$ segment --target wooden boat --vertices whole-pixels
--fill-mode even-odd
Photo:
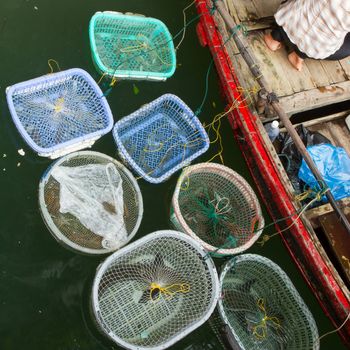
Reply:
[[[196,30],[202,46],[208,46],[212,54],[220,80],[221,86],[229,106],[236,106],[229,117],[233,132],[273,220],[289,217],[285,222],[278,224],[277,229],[282,230],[294,223],[289,230],[280,235],[297,266],[318,300],[325,313],[331,320],[335,327],[339,327],[348,318],[350,311],[350,253],[349,234],[339,221],[331,206],[326,204],[307,210],[298,219],[295,213],[301,207],[301,203],[296,200],[295,191],[279,157],[275,145],[271,143],[263,125],[272,119],[259,114],[255,104],[246,101],[257,102],[251,93],[260,90],[248,67],[234,43],[221,16],[209,0],[196,0],[197,11],[201,16]],[[298,72],[288,63],[286,51],[269,52],[263,41],[263,31],[271,27],[273,16],[280,4],[280,0],[223,0],[228,11],[237,24],[242,25],[236,29],[241,30],[243,23],[248,31],[246,39],[264,75],[277,95],[281,105],[288,114],[293,124],[298,124],[306,114],[309,120],[302,123],[312,131],[318,131],[331,140],[334,145],[344,147],[350,156],[350,134],[345,122],[345,117],[350,114],[350,104],[343,101],[350,100],[350,58],[333,62],[328,61],[306,60],[302,71]],[[346,345],[350,346],[350,320],[341,329],[339,333]],[[350,220],[350,197],[337,201],[345,214]],[[329,110],[337,111],[330,114]]]

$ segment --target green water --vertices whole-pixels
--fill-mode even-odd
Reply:
[[[0,350],[75,350],[80,349],[91,350],[114,349],[118,348],[96,332],[88,312],[88,302],[91,280],[97,266],[102,259],[78,255],[68,251],[58,245],[48,232],[39,214],[37,192],[40,177],[50,164],[50,160],[40,158],[27,148],[15,128],[8,111],[5,96],[5,88],[12,84],[48,73],[47,60],[52,58],[58,61],[62,69],[81,67],[98,79],[90,58],[88,35],[88,21],[96,11],[109,10],[141,13],[161,19],[167,24],[173,35],[182,27],[182,10],[190,1],[132,0],[0,0],[0,40],[1,64],[0,85],[1,91],[0,156],[1,215],[0,228]],[[185,40],[178,54],[179,66],[173,78],[164,83],[136,82],[139,93],[135,95],[132,82],[121,82],[108,97],[115,121],[164,93],[170,92],[180,96],[193,110],[199,106],[204,92],[204,78],[210,59],[208,50],[199,46],[193,25],[187,31]],[[176,180],[177,174],[164,184],[152,185],[140,180],[145,206],[144,218],[136,238],[156,230],[169,227],[169,204]],[[321,334],[333,328],[326,319],[312,294],[306,287],[279,239],[275,238],[262,248],[256,247],[250,251],[267,256],[275,261],[288,273],[315,317]],[[246,166],[233,139],[228,123],[223,121],[224,155],[225,163],[243,175],[251,182]],[[204,325],[174,347],[174,349],[220,349],[219,344],[208,326]],[[200,118],[207,121],[224,108],[214,71],[210,77],[208,98]],[[93,149],[113,156],[117,155],[111,132],[96,143]],[[322,341],[322,349],[341,349],[342,345],[335,334]],[[218,150],[214,147],[200,159],[207,160]],[[23,148],[27,154],[22,158],[16,151]],[[197,14],[192,8],[188,13],[191,18]]]

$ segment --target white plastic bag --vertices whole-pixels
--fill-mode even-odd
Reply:
[[[52,171],[52,175],[60,184],[60,212],[72,214],[87,228],[94,233],[103,237],[102,246],[108,249],[116,249],[123,245],[127,239],[127,234],[124,219],[124,209],[122,179],[114,164],[110,163],[106,165],[96,164],[92,164],[74,167],[62,166],[58,166]]]

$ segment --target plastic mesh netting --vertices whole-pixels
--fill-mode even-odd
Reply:
[[[209,251],[219,255],[226,254],[236,254],[247,249],[258,239],[264,226],[264,221],[259,203],[256,196],[248,183],[238,174],[226,166],[212,163],[201,163],[185,169],[178,180],[172,201],[172,207],[171,220],[177,229],[190,235],[197,240]]]
[[[106,100],[97,84],[88,73],[80,69],[72,69],[30,80],[17,84],[7,89],[7,100],[12,117],[19,131],[30,147],[41,155],[55,158],[69,152],[73,148],[80,149],[92,144],[98,138],[111,130],[113,125],[113,116]]]
[[[115,12],[98,12],[92,18],[90,22],[90,41],[93,59],[96,66],[99,71],[113,77],[155,80],[164,80],[175,73],[176,63],[175,51],[172,38],[167,28],[162,22],[157,19],[134,15],[126,15]]]
[[[239,349],[254,350],[262,349],[266,350],[287,349],[294,350],[319,349],[318,330],[312,315],[288,277],[281,268],[270,260],[259,255],[247,254],[238,256],[227,263],[221,273],[220,280],[222,291],[222,297],[219,301],[218,308],[223,321],[231,332],[231,343],[235,340]]]
[[[218,282],[215,266],[210,258],[204,258],[206,253],[193,239],[179,232],[173,231],[157,231],[125,247],[111,256],[99,267],[94,281],[92,299],[92,308],[97,323],[103,332],[113,339],[116,343],[129,349],[164,349],[182,338],[206,321],[214,309],[219,295]]]
[[[192,161],[207,150],[209,146],[209,138],[199,120],[187,106],[187,105],[176,96],[170,94],[166,94],[155,100],[128,116],[122,119],[116,123],[113,132],[120,156],[140,175],[146,180],[153,183],[159,183],[164,181],[168,178],[175,172]]]
[[[41,179],[39,187],[39,202],[42,216],[50,231],[57,240],[69,247],[85,253],[98,254],[116,250],[131,240],[139,227],[143,212],[143,204],[140,190],[136,181],[130,172],[121,164],[112,158],[100,153],[88,151],[82,151],[68,155],[53,164]]]

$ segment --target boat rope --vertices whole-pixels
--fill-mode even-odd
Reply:
[[[350,311],[347,316],[341,325],[335,329],[324,334],[319,337],[318,340],[319,341],[327,336],[328,336],[341,330],[346,324],[349,321],[350,317]]]
[[[176,52],[178,50],[182,43],[185,37],[186,33],[186,10],[190,8],[194,3],[195,5],[196,0],[193,0],[191,4],[184,8],[182,12],[183,12],[184,25],[183,29],[184,28],[182,35],[182,36],[179,42],[175,48]]]
[[[307,195],[304,199],[310,196],[310,194],[314,193],[315,197],[308,203],[299,210],[287,217],[274,221],[271,223],[263,227],[263,229],[290,218],[299,213],[289,226],[272,234],[267,234],[263,236],[261,240],[257,242],[257,243],[261,245],[261,247],[269,240],[273,237],[282,233],[288,230],[293,226],[295,225],[297,221],[306,210],[313,204],[318,201],[321,201],[326,192],[330,190],[331,189],[327,188],[315,193],[314,191],[308,192],[307,191],[308,196]],[[305,196],[304,192],[300,195]]]
[[[296,211],[292,214],[288,216],[274,221],[262,227],[259,227],[259,220],[255,219],[252,225],[252,233],[261,232],[267,228],[277,224],[278,223],[289,219],[297,215],[297,216],[292,222],[292,223],[285,228],[271,234],[266,234],[262,236],[261,240],[256,242],[262,247],[268,241],[273,237],[279,235],[284,232],[290,229],[297,221],[306,210],[313,204],[317,201],[320,201],[326,192],[331,189],[327,188],[321,190],[317,192],[310,192],[309,196],[313,195],[314,197],[312,200],[300,209]],[[230,234],[226,239],[225,243],[217,248],[213,251],[207,253],[206,256],[217,256],[221,257],[223,255],[218,252],[222,249],[231,249],[237,246],[237,240]],[[231,255],[225,254],[225,257],[229,258]]]

